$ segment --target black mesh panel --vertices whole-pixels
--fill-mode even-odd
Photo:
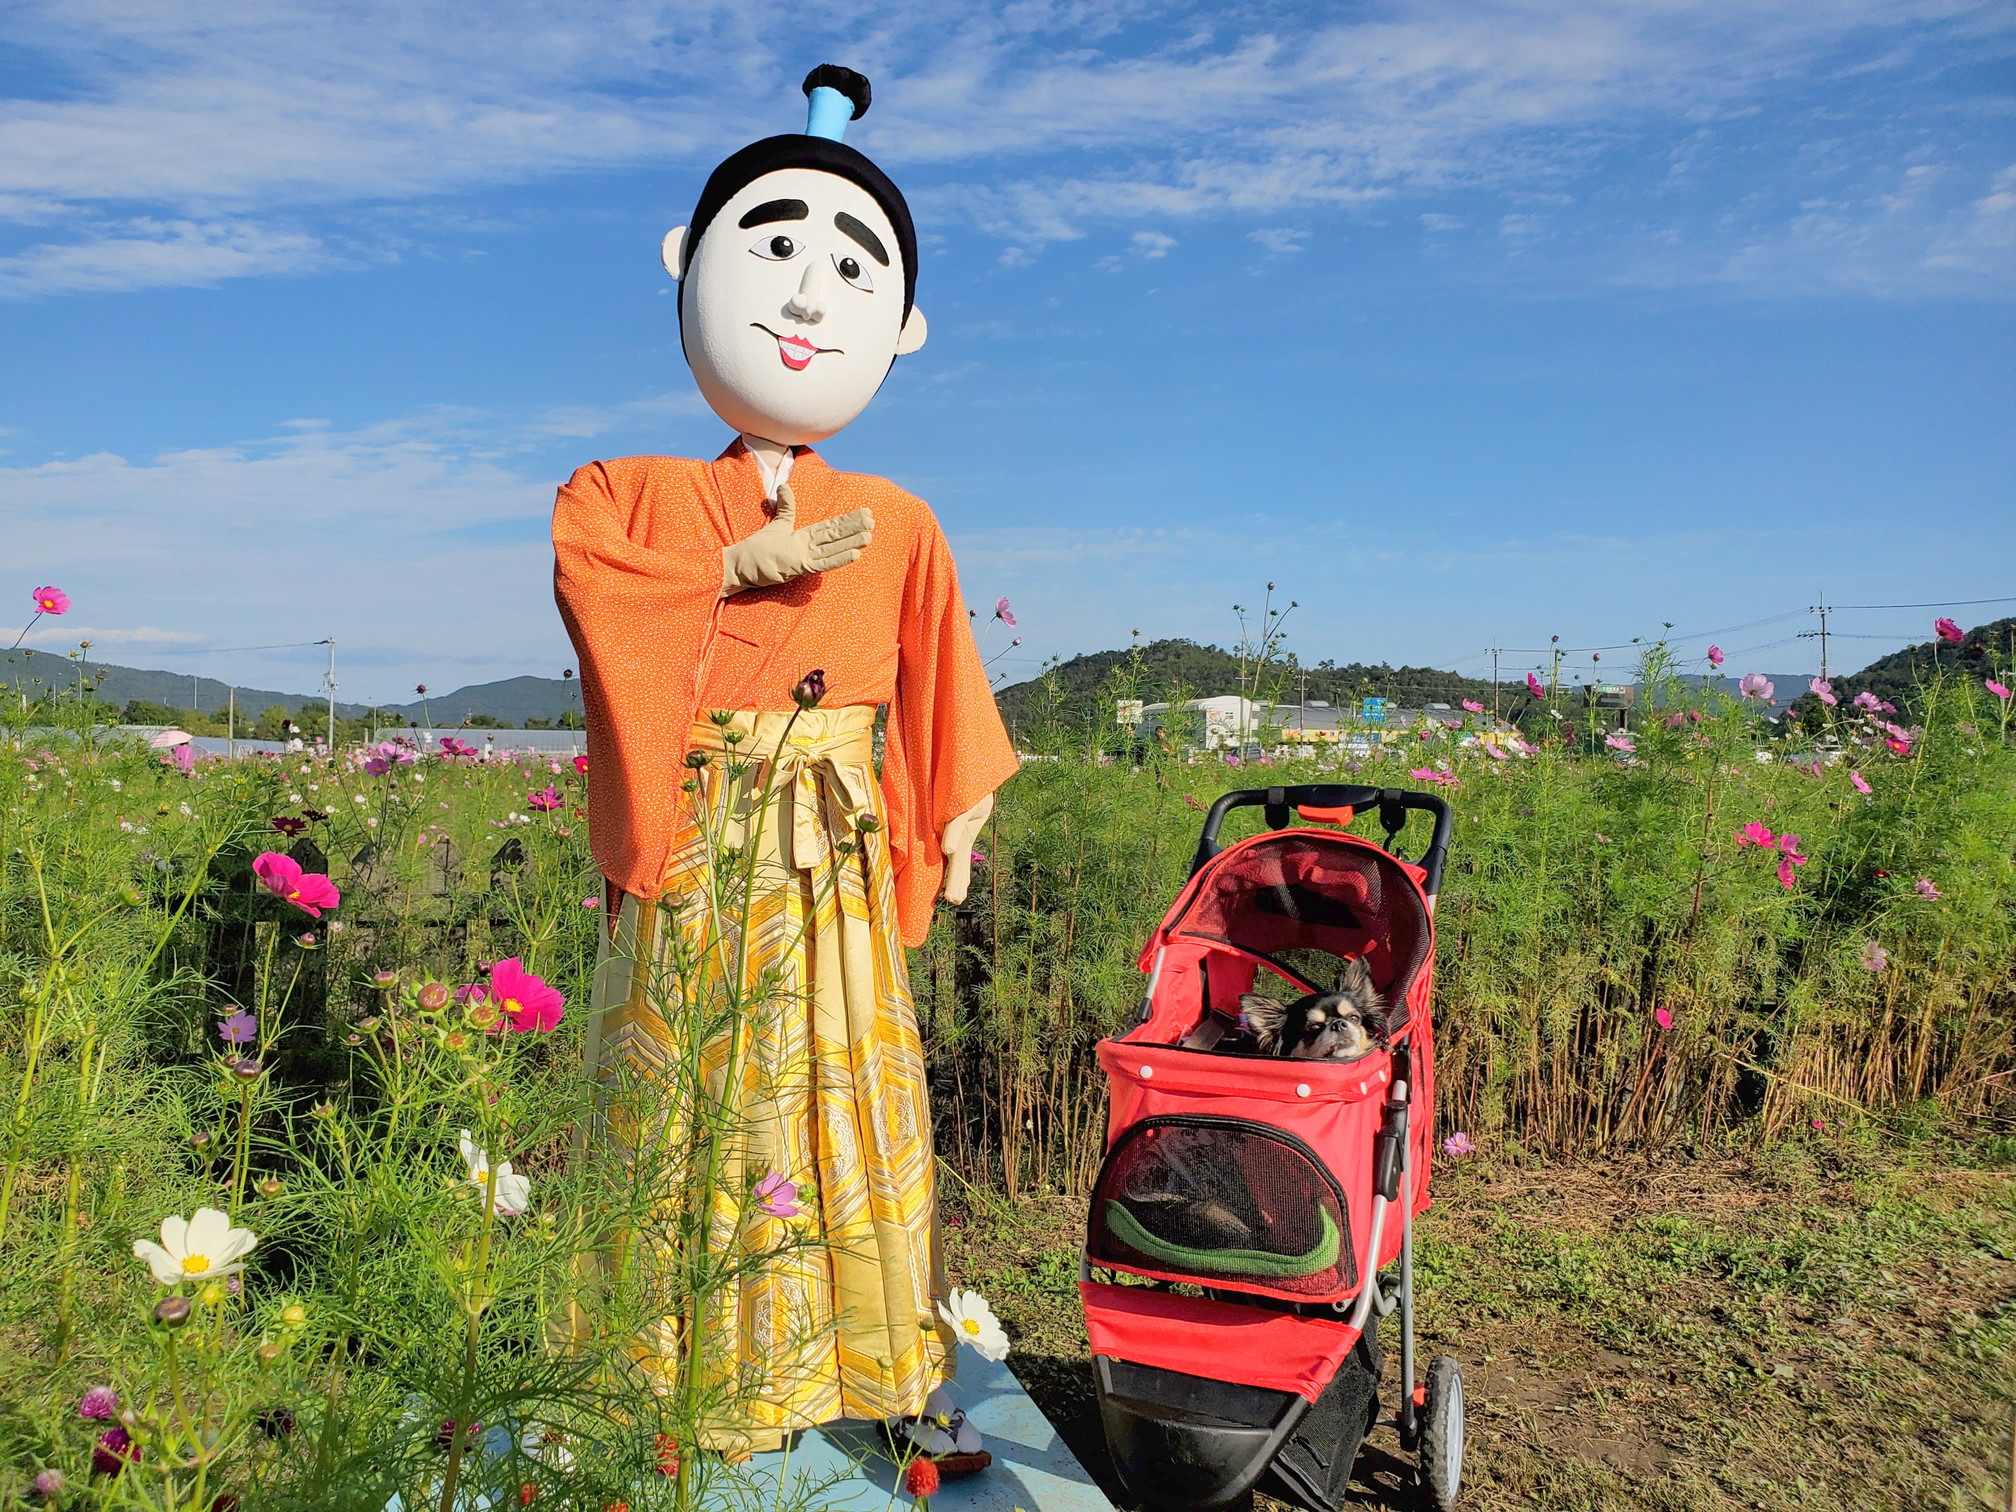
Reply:
[[[1151,1119],[1135,1126],[1108,1156],[1093,1195],[1088,1252],[1089,1261],[1191,1278],[1204,1285],[1228,1282],[1264,1288],[1291,1297],[1322,1298],[1337,1295],[1356,1284],[1347,1212],[1340,1191],[1299,1142],[1276,1131],[1233,1119],[1197,1118]]]

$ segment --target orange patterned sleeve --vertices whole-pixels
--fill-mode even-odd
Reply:
[[[699,671],[721,598],[722,548],[708,543],[697,497],[690,518],[668,523],[658,505],[672,479],[599,461],[579,469],[557,495],[553,524],[556,600],[578,656],[588,736],[590,838],[597,865],[609,881],[634,896],[654,898],[660,887],[675,820],[684,741],[697,705]]]
[[[943,827],[999,787],[1019,767],[979,657],[948,544],[928,511],[918,536],[903,591],[895,695],[890,705],[883,771],[900,932],[906,946],[920,946],[928,932],[944,869],[941,839]]]

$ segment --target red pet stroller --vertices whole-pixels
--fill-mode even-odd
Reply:
[[[1111,1088],[1107,1151],[1092,1197],[1081,1289],[1105,1432],[1118,1475],[1129,1492],[1156,1512],[1210,1512],[1240,1503],[1254,1488],[1316,1512],[1340,1512],[1360,1445],[1378,1417],[1379,1321],[1400,1310],[1400,1398],[1396,1426],[1437,1512],[1453,1507],[1461,1478],[1464,1415],[1461,1377],[1455,1360],[1438,1356],[1417,1387],[1413,1344],[1412,1217],[1427,1207],[1433,1122],[1432,913],[1451,829],[1448,805],[1428,793],[1341,784],[1228,792],[1208,812],[1189,880],[1140,957],[1149,979],[1139,1025],[1097,1048]],[[1363,959],[1389,1013],[1386,1045],[1352,1062],[1227,1053],[1244,992],[1286,997],[1332,989],[1352,959]],[[1391,854],[1411,809],[1433,815],[1433,838],[1417,866]],[[1228,811],[1262,805],[1270,829],[1220,850],[1216,837]],[[1376,807],[1386,846],[1333,829],[1290,827],[1291,817],[1340,823]]]

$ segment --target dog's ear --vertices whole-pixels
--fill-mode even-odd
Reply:
[[[1352,958],[1345,963],[1340,985],[1343,992],[1356,998],[1371,991],[1372,985],[1370,970],[1364,958]]]
[[[1287,1012],[1286,1006],[1277,1000],[1262,995],[1247,993],[1240,996],[1241,1017],[1246,1027],[1254,1034],[1258,1047],[1262,1053],[1271,1054],[1278,1048]]]
[[[1389,1014],[1384,1007],[1376,1005],[1362,1010],[1363,1023],[1367,1032],[1377,1043],[1384,1045],[1387,1041],[1389,1026]]]

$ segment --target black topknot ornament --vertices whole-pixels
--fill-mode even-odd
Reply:
[[[868,112],[872,97],[870,82],[865,76],[856,71],[840,65],[822,64],[811,70],[804,79],[802,86],[803,93],[809,97],[816,88],[824,87],[834,89],[853,103],[852,119],[858,120]]]

